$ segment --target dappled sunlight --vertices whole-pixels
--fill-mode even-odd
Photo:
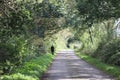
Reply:
[[[67,48],[67,40],[71,37],[73,37],[73,33],[69,30],[72,28],[67,28],[65,29],[64,29],[60,31],[56,34],[55,33],[56,38],[57,38],[55,42],[57,46],[57,50],[59,51],[63,50],[62,51],[70,50]]]
[[[57,79],[60,80],[90,80],[88,79]]]
[[[60,80],[101,80],[96,78],[88,79],[83,79],[85,78],[81,79],[83,78],[79,79],[80,78],[71,79],[67,78],[69,79],[57,79]],[[101,79],[104,80],[111,80],[109,79]]]
[[[65,55],[70,55],[68,54],[67,53],[73,53],[75,51],[70,49],[67,50],[66,48],[65,50],[59,51],[60,55],[63,53],[64,56],[65,52],[67,54]],[[71,55],[73,55],[73,54],[69,54]]]
[[[107,67],[106,70],[109,70],[107,71],[114,69],[114,67]]]
[[[104,74],[103,72],[98,70],[81,59],[75,55],[73,50],[62,50],[64,51],[59,51],[59,52],[56,56],[55,60],[54,60],[52,65],[49,69],[47,73],[44,75],[42,80],[112,80],[112,78],[108,75]]]
[[[0,80],[39,80],[45,71],[47,73],[42,77],[46,80],[100,80],[104,79],[105,80],[110,80],[114,78],[104,73],[105,72],[112,75],[116,77],[120,80],[120,0],[0,0]],[[74,50],[78,52],[78,54],[74,54]],[[99,69],[103,70],[104,72],[97,70]],[[98,69],[95,68],[94,66],[98,67]],[[80,55],[79,53],[84,53]]]

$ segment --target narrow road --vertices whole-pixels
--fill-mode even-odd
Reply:
[[[69,50],[67,51],[61,51],[57,54],[55,59],[49,69],[45,74],[42,79],[43,80],[116,80],[114,79],[110,76],[97,69],[84,61],[75,55],[73,50]]]

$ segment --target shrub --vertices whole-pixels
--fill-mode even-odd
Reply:
[[[28,43],[26,39],[22,36],[20,37],[16,37],[15,36],[11,37],[8,41],[7,39],[6,43],[0,43],[0,63],[4,73],[9,73],[13,67],[16,67],[20,65],[20,63],[21,65],[25,57],[29,54],[30,54],[29,51],[33,51],[29,49],[30,44],[29,46],[27,43]]]
[[[115,54],[110,57],[109,62],[110,63],[117,65],[119,65],[120,67],[120,52],[119,52]]]
[[[30,76],[25,75],[20,73],[15,73],[17,74],[13,74],[10,76],[7,75],[0,78],[3,80],[36,80],[36,79]]]
[[[45,55],[38,57],[35,59],[33,59],[28,62],[24,63],[24,65],[23,65],[19,68],[16,69],[13,73],[14,74],[9,75],[5,75],[1,77],[0,78],[2,80],[39,80],[39,79],[46,70],[47,70],[48,66],[48,64],[49,66],[52,61],[53,57],[51,54],[45,54]]]
[[[120,65],[119,60],[120,53],[119,55],[120,49],[120,40],[119,39],[117,40],[112,40],[103,44],[101,44],[99,45],[97,50],[94,52],[93,56],[98,58],[104,62],[117,65]]]

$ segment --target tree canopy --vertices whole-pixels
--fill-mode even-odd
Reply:
[[[116,26],[114,26],[115,20],[119,19],[120,17],[120,0],[0,0],[0,60],[0,68],[4,73],[6,73],[10,72],[11,68],[16,68],[24,62],[31,59],[44,54],[41,53],[45,53],[49,52],[49,48],[51,44],[55,44],[56,47],[57,43],[54,41],[56,40],[60,41],[60,38],[63,37],[66,39],[65,45],[69,46],[76,41],[81,43],[82,48],[78,50],[83,50],[84,53],[88,51],[89,53],[91,52],[93,57],[94,56],[101,56],[101,57],[100,58],[104,57],[104,61],[110,63],[119,65],[119,61],[117,55],[119,55],[119,46],[115,46],[119,43],[119,40],[114,42],[114,34],[113,30],[114,30]],[[69,28],[71,32],[74,35],[70,36],[69,30],[65,30],[62,34],[62,30],[67,29],[65,28]],[[56,33],[60,33],[58,32],[61,31],[62,36],[55,36]],[[111,48],[113,51],[113,55],[110,51]],[[104,47],[106,50],[105,52],[103,49]],[[107,51],[111,53],[109,55]],[[103,55],[102,57],[101,54],[102,51]],[[98,52],[100,54],[95,54]],[[115,63],[112,63],[112,59],[113,61]],[[1,69],[1,65],[2,65],[2,69]]]

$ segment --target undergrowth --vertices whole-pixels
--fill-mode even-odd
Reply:
[[[12,74],[8,75],[3,75],[1,78],[0,76],[0,80],[40,80],[40,78],[44,72],[45,72],[52,61],[53,60],[53,56],[50,54],[46,54],[44,55],[43,55],[34,59],[30,60],[30,61],[25,63],[20,67],[16,69],[15,70]]]

